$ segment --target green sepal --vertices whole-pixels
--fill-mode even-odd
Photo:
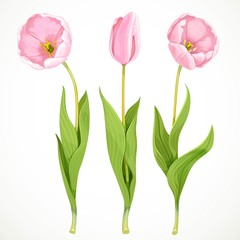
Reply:
[[[209,152],[213,145],[214,137],[214,131],[212,126],[208,135],[204,141],[197,147],[176,160],[174,162],[170,168],[167,174],[167,179],[170,187],[173,193],[175,198],[175,202],[179,203],[180,196],[186,180],[189,173],[194,164],[203,156],[207,153]]]
[[[173,162],[173,158],[171,150],[169,144],[169,135],[165,128],[162,118],[157,108],[155,107],[154,115],[154,119],[153,138],[153,150],[156,161],[166,176],[168,171],[168,170]]]
[[[78,174],[83,160],[87,145],[89,132],[89,127],[90,117],[89,104],[87,92],[84,93],[86,94],[84,94],[79,102],[79,114],[78,131],[77,133],[79,141],[79,145],[77,149],[72,156],[69,163],[69,171],[71,187],[74,191],[76,191],[77,185]]]
[[[189,113],[190,107],[190,95],[187,85],[186,87],[186,98],[183,106],[174,124],[169,136],[169,145],[172,152],[173,160],[174,162],[178,157],[178,147],[179,137],[182,129],[187,119]]]
[[[136,163],[137,143],[136,130],[137,118],[138,110],[140,102],[140,99],[127,111],[125,119],[126,135],[126,146],[124,158],[127,163],[129,169],[131,173],[131,175],[129,189],[130,198],[129,205],[131,205],[133,199],[136,182]]]
[[[76,205],[75,196],[73,196],[71,188],[69,182],[68,161],[67,163],[67,161],[64,152],[62,144],[58,136],[56,135],[57,140],[58,144],[58,151],[59,163],[62,176],[62,177],[64,184],[67,195],[72,209],[76,208]]]
[[[128,188],[126,185],[123,174],[123,169],[122,169],[125,151],[125,131],[121,121],[118,116],[117,114],[110,104],[105,98],[102,93],[100,89],[100,95],[102,102],[104,111],[106,131],[106,135],[108,151],[109,156],[112,167],[116,177],[124,199],[124,201],[128,206],[130,202],[130,198]]]
[[[60,129],[62,144],[65,155],[67,161],[69,161],[73,154],[76,150],[79,144],[77,134],[75,129],[73,125],[68,116],[66,108],[66,103],[65,90],[63,86],[62,94],[60,110]]]

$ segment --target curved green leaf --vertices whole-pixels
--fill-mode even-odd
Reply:
[[[188,175],[192,167],[195,163],[198,160],[208,152],[209,152],[213,145],[214,138],[214,134],[213,127],[212,127],[206,139],[197,147],[191,151],[179,158],[173,163],[168,172],[167,175],[168,182],[171,189],[174,195],[176,203],[177,202],[179,201],[182,190]]]
[[[77,187],[77,182],[79,170],[83,160],[87,145],[88,138],[89,132],[89,126],[90,118],[89,105],[87,93],[85,91],[85,94],[84,94],[79,102],[79,128],[78,133],[79,137],[80,145],[74,153],[69,162],[69,167],[70,179],[71,187],[75,192]]]
[[[170,133],[169,138],[169,142],[170,148],[172,152],[173,156],[173,160],[176,160],[178,157],[178,143],[180,134],[183,127],[185,123],[189,113],[190,105],[190,95],[187,85],[186,87],[186,99],[181,111],[178,116],[174,125]]]
[[[136,161],[137,143],[136,130],[137,116],[140,100],[140,98],[128,111],[125,118],[126,128],[126,147],[125,154],[124,158],[131,172],[131,178],[129,190],[130,192],[130,206],[132,201],[134,193],[136,182]]]
[[[110,104],[104,97],[100,89],[100,96],[103,104],[105,119],[106,133],[108,152],[111,163],[113,169],[119,185],[123,196],[124,200],[125,203],[129,204],[130,200],[128,189],[126,185],[124,180],[122,167],[123,165],[123,161],[125,150],[125,134],[123,126],[118,116]]]
[[[58,136],[56,134],[58,145],[58,150],[59,162],[62,176],[64,184],[69,201],[72,208],[76,207],[76,203],[75,198],[72,193],[72,191],[70,187],[69,180],[68,167],[68,163],[65,157],[63,147],[61,142]]]
[[[135,118],[137,117],[138,110],[140,102],[140,98],[136,103],[129,108],[125,116],[125,121],[126,133],[127,131],[134,119]]]
[[[68,161],[76,150],[78,146],[78,140],[76,131],[72,123],[69,118],[67,112],[66,107],[65,90],[63,86],[61,103],[60,110],[60,129],[62,144],[63,148],[66,158]]]
[[[157,108],[155,107],[154,125],[153,134],[153,149],[155,158],[158,164],[162,170],[165,174],[166,175],[168,170],[171,165],[173,161],[173,158],[171,150],[169,144],[169,135],[166,130],[163,121],[159,112]]]

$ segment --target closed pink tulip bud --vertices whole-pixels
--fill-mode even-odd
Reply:
[[[168,33],[168,38],[170,42],[169,47],[172,55],[178,64],[188,69],[193,69],[196,67],[202,67],[212,59],[216,54],[218,50],[219,45],[219,41],[212,27],[204,20],[200,18],[197,18],[188,14],[184,14],[175,21],[171,26]]]
[[[132,12],[131,12],[123,18],[121,17],[117,18],[114,23],[111,31],[110,40],[110,50],[111,54],[115,60],[124,65],[135,59],[138,55],[140,46],[140,39],[139,22],[138,18],[136,14]]]
[[[36,14],[29,18],[26,24],[19,30],[18,37],[18,45],[19,53],[23,60],[25,62],[34,68],[39,69],[52,68],[66,61],[71,49],[72,40],[71,37],[71,32],[67,23],[63,19],[59,17],[55,17],[47,14]]]

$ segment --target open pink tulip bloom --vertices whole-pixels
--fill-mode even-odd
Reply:
[[[52,68],[60,64],[66,60],[70,52],[71,48],[72,41],[71,36],[71,32],[67,23],[63,19],[59,17],[55,17],[47,14],[36,14],[29,18],[26,24],[19,30],[18,37],[18,45],[19,53],[23,60],[25,62],[34,68],[39,69]]]
[[[218,38],[215,33],[212,27],[204,20],[200,18],[197,18],[188,14],[184,14],[177,19],[171,26],[168,33],[168,38],[170,42],[169,47],[172,55],[178,64],[188,69],[193,69],[196,67],[202,67],[213,58],[216,54],[218,50],[219,43]]]
[[[124,65],[135,59],[138,55],[140,46],[140,39],[139,22],[138,18],[136,14],[132,12],[128,13],[124,18],[120,17],[116,19],[114,23],[111,31],[110,40],[110,51],[113,58],[117,61],[123,65]]]

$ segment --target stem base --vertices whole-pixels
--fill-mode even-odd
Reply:
[[[76,230],[77,215],[77,210],[75,209],[73,210],[72,211],[72,222],[71,227],[69,232],[73,234],[75,234]]]
[[[177,235],[178,231],[179,217],[179,206],[178,205],[180,204],[176,203],[175,204],[175,221],[174,226],[172,231],[172,235]]]
[[[124,234],[128,234],[129,232],[128,221],[128,217],[130,209],[131,208],[125,208],[124,211],[122,223],[122,233]]]

